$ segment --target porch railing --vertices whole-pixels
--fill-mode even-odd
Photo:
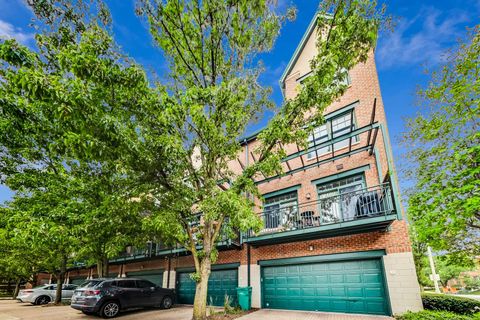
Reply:
[[[319,196],[318,200],[303,203],[265,211],[259,214],[264,223],[264,228],[255,234],[252,232],[247,232],[246,237],[258,236],[264,234],[273,233],[317,227],[351,221],[368,219],[374,217],[385,216],[394,213],[395,210],[390,183],[383,184],[330,196],[325,193]]]

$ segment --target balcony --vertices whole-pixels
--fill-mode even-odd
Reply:
[[[153,242],[149,241],[143,246],[130,246],[116,258],[110,260],[110,263],[114,263],[145,260],[157,257],[164,257],[172,254],[183,255],[190,254],[184,247],[179,244],[168,246],[161,242]],[[233,239],[229,238],[226,232],[222,232],[216,246],[220,250],[235,248],[240,247],[240,237],[238,232]],[[201,249],[201,244],[196,247]]]
[[[256,245],[261,245],[329,237],[385,229],[397,218],[390,183],[334,195],[330,192],[321,194],[318,200],[262,212],[260,215],[264,223],[264,228],[258,233],[249,232],[243,236],[243,241]]]

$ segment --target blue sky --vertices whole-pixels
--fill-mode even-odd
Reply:
[[[400,0],[391,0],[388,4],[388,12],[399,19],[394,32],[381,35],[376,50],[376,59],[382,93],[387,116],[394,154],[397,164],[402,160],[402,149],[398,142],[404,127],[404,119],[415,114],[417,109],[415,93],[418,86],[424,86],[428,79],[424,69],[438,67],[442,62],[445,52],[456,45],[458,39],[465,36],[467,27],[472,27],[479,21],[480,11],[480,0],[447,1],[443,0],[426,0],[422,1]],[[154,70],[161,76],[167,67],[160,51],[153,46],[145,24],[134,15],[135,0],[107,0],[112,12],[116,39],[124,51],[146,67]],[[285,7],[292,2],[298,9],[298,15],[295,21],[287,24],[282,30],[273,50],[261,57],[267,69],[261,79],[264,84],[272,86],[274,90],[272,97],[278,105],[282,103],[282,96],[278,84],[278,80],[314,14],[318,6],[318,0],[302,0],[295,1],[279,0],[279,7]],[[33,13],[25,6],[24,0],[0,0],[0,37],[14,37],[24,44],[33,46],[33,29],[28,26]],[[0,185],[0,204],[12,196],[11,191]],[[255,126],[262,127],[267,118]]]

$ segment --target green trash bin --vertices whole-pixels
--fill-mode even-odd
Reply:
[[[252,287],[238,287],[237,290],[238,301],[240,306],[242,310],[246,311],[251,309],[251,301]]]

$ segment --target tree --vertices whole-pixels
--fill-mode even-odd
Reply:
[[[108,265],[105,261],[120,251],[139,225],[137,211],[128,211],[135,206],[125,202],[130,196],[121,188],[125,183],[126,172],[115,169],[115,162],[105,163],[105,159],[122,152],[122,148],[129,145],[116,143],[130,138],[123,135],[122,127],[130,125],[128,119],[121,118],[124,108],[135,105],[148,89],[144,74],[129,65],[129,61],[117,53],[106,29],[110,19],[101,5],[90,7],[69,1],[56,5],[48,1],[29,1],[40,20],[37,24],[41,31],[36,37],[38,51],[19,45],[14,39],[0,42],[0,116],[0,178],[11,188],[20,192],[10,205],[19,235],[24,235],[26,244],[30,235],[38,235],[38,240],[44,247],[33,243],[46,260],[43,264],[47,270],[58,275],[56,280],[61,283],[64,271],[70,260],[85,257],[98,260],[99,275],[105,275]],[[97,13],[93,16],[86,14],[89,9]],[[136,136],[133,126],[128,132]]]
[[[81,235],[79,241],[80,245],[77,254],[77,260],[96,264],[98,277],[108,277],[109,259],[116,257],[128,245],[135,242],[138,238],[142,238],[142,217],[136,202],[129,200],[133,197],[128,193],[130,180],[119,174],[114,170],[105,165],[97,167],[77,168],[72,174],[80,180],[81,186],[78,190],[77,196],[82,203],[82,213],[80,217]]]
[[[0,272],[2,281],[15,281],[15,287],[12,298],[15,299],[17,296],[22,282],[31,281],[35,273],[39,271],[40,267],[35,258],[36,252],[32,252],[31,248],[23,246],[22,244],[15,241],[15,238],[7,228],[8,226],[8,219],[11,215],[8,208],[0,206],[0,247],[2,248],[0,251]]]
[[[76,181],[70,181],[66,175],[46,172],[41,176],[35,169],[32,173],[18,173],[8,178],[6,183],[18,191],[13,200],[9,202],[3,218],[6,223],[5,229],[9,234],[9,254],[12,259],[26,259],[17,261],[17,265],[22,262],[28,265],[33,264],[57,277],[57,289],[55,303],[61,303],[62,287],[67,268],[72,265],[80,236],[78,227],[81,205],[70,193],[75,189],[67,185]],[[21,187],[15,188],[15,183],[20,183]],[[34,270],[30,270],[32,275]]]
[[[321,122],[324,109],[347,89],[342,80],[347,70],[365,59],[375,44],[378,28],[383,17],[375,2],[365,1],[325,1],[321,8],[318,24],[322,40],[317,42],[318,54],[312,61],[312,74],[304,83],[297,98],[284,102],[258,138],[258,148],[254,150],[257,160],[238,175],[229,169],[229,162],[235,160],[241,150],[239,140],[250,123],[267,108],[273,106],[268,97],[269,89],[259,85],[258,79],[261,69],[254,63],[261,53],[270,50],[285,20],[293,11],[280,15],[274,9],[274,1],[257,0],[225,1],[221,0],[193,1],[172,0],[162,1],[143,0],[137,12],[146,17],[154,40],[169,61],[170,71],[167,82],[156,84],[160,95],[160,108],[148,108],[146,116],[138,115],[141,149],[146,153],[133,164],[141,174],[145,189],[144,199],[155,225],[163,237],[182,244],[192,254],[196,272],[190,276],[196,281],[193,319],[204,319],[206,315],[207,289],[211,268],[218,255],[216,245],[222,233],[250,229],[258,230],[262,223],[254,212],[254,204],[246,194],[260,196],[253,179],[257,174],[272,175],[281,171],[280,160],[286,153],[279,145],[293,143],[305,145],[308,132]]]
[[[437,272],[439,275],[441,284],[446,287],[449,280],[458,279],[461,273],[465,271],[471,270],[473,266],[473,261],[468,257],[464,256],[458,257],[460,256],[450,255],[449,254],[436,257],[436,262]]]
[[[262,223],[255,213],[254,204],[246,194],[260,196],[253,178],[258,174],[272,175],[281,171],[280,159],[286,155],[280,144],[297,143],[306,147],[306,137],[315,126],[323,122],[323,110],[346,91],[346,84],[342,80],[350,68],[367,59],[376,42],[378,28],[384,20],[383,9],[378,10],[376,1],[360,0],[323,1],[318,21],[321,40],[317,42],[318,54],[312,61],[312,74],[303,84],[297,97],[284,103],[258,138],[257,161],[239,174],[229,169],[229,162],[235,159],[242,148],[239,139],[254,120],[268,108],[275,107],[269,98],[270,89],[261,86],[257,80],[262,68],[256,62],[260,54],[271,49],[280,28],[292,11],[283,15],[276,12],[274,0],[139,1],[138,13],[147,18],[152,36],[170,63],[170,72],[164,82],[149,83],[142,68],[120,54],[106,25],[97,22],[68,1],[33,1],[34,12],[55,32],[38,35],[40,52],[36,53],[13,42],[5,42],[0,48],[1,58],[14,65],[10,72],[3,73],[3,94],[11,125],[23,111],[40,111],[47,127],[59,135],[52,140],[55,153],[82,163],[98,164],[102,167],[115,168],[119,174],[130,179],[129,195],[142,206],[145,224],[154,226],[166,241],[179,243],[192,253],[196,271],[192,276],[196,283],[194,319],[205,319],[207,286],[212,264],[218,255],[216,246],[221,234],[233,237],[235,230],[259,229]],[[108,17],[104,6],[100,6],[95,16]],[[20,106],[15,101],[21,101],[25,104]]]
[[[440,71],[432,73],[432,79],[427,88],[419,92],[423,105],[428,107],[415,117],[408,120],[407,129],[403,137],[409,151],[408,156],[409,162],[408,175],[415,183],[408,200],[408,214],[418,234],[419,241],[428,243],[437,250],[459,251],[466,250],[475,255],[479,255],[480,231],[480,138],[479,122],[480,86],[478,79],[480,68],[479,54],[480,50],[480,40],[479,25],[472,30],[468,41],[460,45],[458,51],[450,54],[444,67]]]

